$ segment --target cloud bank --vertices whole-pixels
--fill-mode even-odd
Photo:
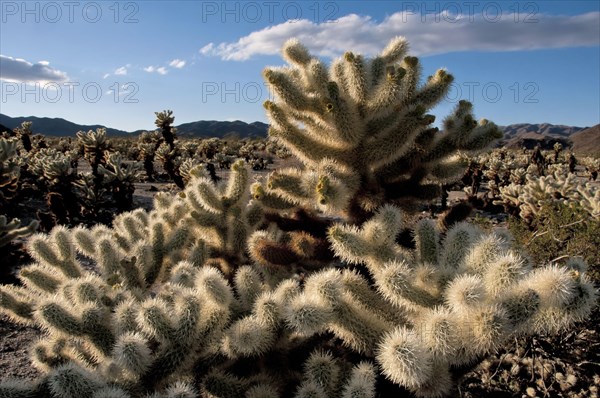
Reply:
[[[253,32],[234,42],[209,43],[198,51],[205,56],[217,56],[224,60],[244,61],[256,56],[278,54],[283,43],[290,37],[296,37],[314,53],[326,57],[338,56],[349,48],[366,55],[376,55],[394,36],[405,36],[413,47],[412,54],[421,56],[464,51],[524,51],[538,49],[595,46],[600,45],[600,11],[571,16],[537,15],[534,19],[528,14],[510,14],[494,20],[494,16],[478,15],[455,15],[445,12],[437,14],[422,15],[405,11],[393,13],[379,23],[370,17],[350,14],[330,22],[316,23],[305,19],[289,21]]]
[[[67,74],[54,68],[50,67],[48,61],[41,61],[36,63],[32,63],[20,58],[13,58],[8,56],[0,55],[0,79],[12,82],[38,83],[55,82],[63,82],[69,79]]]

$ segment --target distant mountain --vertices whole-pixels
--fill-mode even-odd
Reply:
[[[222,138],[228,135],[236,135],[241,138],[248,137],[267,137],[268,124],[260,122],[247,123],[239,120],[237,121],[199,121],[177,125],[177,136],[188,138],[202,138],[215,137]],[[97,128],[105,127],[100,125],[80,125],[60,118],[34,117],[36,116],[20,117],[10,117],[0,113],[0,124],[10,129],[20,126],[23,121],[32,121],[32,131],[37,134],[42,134],[50,136],[74,136],[79,131],[85,131],[94,130]],[[136,135],[146,130],[138,130],[134,132],[128,132],[121,130],[110,128],[106,128],[108,136],[125,136]]]
[[[217,137],[222,138],[227,135],[237,135],[240,137],[267,137],[268,124],[260,122],[247,123],[242,121],[199,121],[183,124],[176,126],[178,136],[187,138],[198,137]]]
[[[32,131],[36,134],[42,134],[48,136],[75,136],[78,131],[85,131],[94,130],[105,126],[97,125],[80,125],[61,118],[53,118],[29,116],[27,117],[10,117],[0,113],[0,124],[12,129],[20,126],[23,121],[32,121]],[[128,135],[128,132],[116,129],[106,128],[107,134],[110,136],[124,136]]]
[[[586,127],[580,127],[560,125],[554,125],[546,123],[538,124],[519,123],[506,126],[500,126],[505,135],[499,146],[503,146],[511,148],[520,148],[525,147],[530,149],[539,144],[544,149],[551,149],[556,142],[560,143],[565,147],[569,147],[572,145],[571,136],[586,129]]]
[[[579,127],[560,125],[554,125],[546,123],[536,124],[520,123],[501,127],[503,130],[507,138],[512,138],[516,136],[522,136],[531,133],[537,136],[545,136],[567,138],[571,135],[586,128],[587,127]]]
[[[578,153],[587,154],[593,154],[600,155],[600,124],[577,132],[573,134],[570,138],[573,144],[573,150]]]
[[[565,147],[573,147],[576,152],[586,153],[600,153],[600,124],[591,128],[549,124],[545,123],[537,124],[520,123],[506,126],[500,126],[505,135],[499,146],[518,148],[526,147],[531,148],[540,143],[544,149],[551,149],[555,142],[560,142]],[[178,136],[184,138],[201,138],[235,136],[242,138],[251,137],[267,137],[268,124],[260,122],[247,123],[242,121],[213,121],[198,121],[176,125]],[[0,113],[0,126],[12,129],[19,126],[24,121],[33,121],[32,128],[35,133],[53,136],[74,136],[79,131],[93,130],[104,126],[98,125],[80,125],[60,118],[18,117],[13,118]],[[111,128],[107,128],[109,136],[134,136],[145,130],[129,132]]]

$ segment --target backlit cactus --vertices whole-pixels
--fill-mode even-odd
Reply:
[[[17,154],[17,142],[13,139],[0,138],[0,212],[6,212],[5,208],[10,204],[10,200],[15,196],[20,175],[20,168],[17,162],[16,156]]]
[[[596,291],[583,272],[567,267],[552,266],[534,269],[501,236],[485,234],[466,224],[458,224],[451,229],[443,240],[433,228],[422,222],[416,233],[418,245],[416,252],[407,252],[379,231],[384,231],[391,236],[401,227],[397,210],[387,206],[361,228],[339,225],[331,228],[329,238],[337,255],[348,262],[365,264],[374,283],[371,288],[365,279],[344,271],[323,271],[309,277],[305,284],[305,292],[293,301],[294,306],[289,323],[301,333],[318,333],[328,330],[354,350],[367,353],[374,350],[376,360],[387,378],[423,396],[440,396],[448,393],[449,381],[441,384],[441,375],[448,374],[449,367],[470,363],[483,354],[500,346],[512,336],[540,332],[555,332],[586,316],[595,305]],[[299,314],[309,310],[319,315],[300,322]],[[383,308],[394,309],[397,314],[380,312]]]
[[[126,164],[119,153],[111,153],[106,155],[106,165],[99,165],[98,172],[104,176],[103,183],[110,188],[114,202],[119,210],[123,211],[131,209],[133,202],[133,194],[135,190],[134,183],[139,180],[140,175],[139,171],[141,166],[136,163],[130,163]]]
[[[388,204],[360,227],[335,223],[328,231],[328,240],[341,262],[309,275],[300,287],[293,274],[279,278],[257,263],[240,266],[245,261],[241,234],[228,214],[248,216],[250,209],[239,211],[247,187],[241,163],[235,165],[231,182],[218,190],[205,178],[193,179],[183,195],[159,195],[152,213],[139,210],[116,217],[113,227],[54,229],[50,235],[35,235],[28,244],[35,263],[22,269],[19,274],[24,286],[1,286],[0,307],[16,321],[43,326],[49,335],[32,348],[32,360],[46,375],[42,382],[30,386],[28,392],[44,391],[51,396],[68,396],[111,388],[126,397],[156,390],[164,395],[196,376],[203,396],[223,396],[227,390],[236,397],[245,391],[276,396],[294,386],[296,396],[374,396],[374,367],[367,363],[351,362],[336,371],[338,359],[314,350],[331,343],[328,334],[335,336],[345,348],[377,364],[383,376],[421,396],[443,396],[452,392],[450,373],[453,367],[471,363],[518,334],[559,331],[590,314],[597,293],[585,275],[585,264],[571,261],[564,267],[533,268],[501,235],[487,235],[467,224],[457,224],[442,237],[431,221],[421,221],[415,230],[416,250],[408,250],[395,243],[395,235],[403,228],[401,210]],[[250,378],[245,370],[240,374],[235,362],[253,358],[287,361],[296,346],[314,353],[306,359],[304,379],[259,366]],[[234,266],[228,279],[213,266],[223,264],[210,258],[215,255]],[[365,266],[370,278],[339,265],[356,264]],[[8,394],[16,388],[11,382],[0,384],[0,392]],[[80,256],[90,258],[95,270],[82,267]],[[227,225],[231,232],[219,235],[220,224]],[[314,335],[323,335],[323,341],[314,340]]]
[[[115,217],[113,228],[104,227],[67,229],[56,227],[49,236],[38,234],[29,241],[29,248],[36,263],[22,269],[18,275],[24,286],[1,286],[0,291],[0,308],[18,322],[43,326],[48,336],[32,348],[32,362],[47,375],[43,385],[31,386],[30,393],[47,387],[54,396],[89,396],[111,386],[132,396],[151,391],[163,391],[168,396],[170,382],[181,382],[175,372],[189,375],[198,360],[222,351],[236,357],[238,350],[253,352],[241,335],[262,338],[247,321],[245,328],[231,321],[246,313],[260,325],[275,328],[275,324],[264,323],[266,319],[282,323],[270,314],[270,305],[281,305],[294,291],[296,284],[287,284],[265,297],[260,274],[250,269],[234,270],[244,262],[245,236],[260,219],[260,214],[244,208],[248,191],[247,172],[242,162],[235,164],[231,181],[220,190],[223,197],[207,204],[204,181],[194,179],[185,195],[156,198],[156,209],[149,213],[139,210]],[[220,271],[208,265],[221,265],[224,260],[236,262],[229,268],[233,282],[231,286]],[[95,271],[86,270],[80,261],[81,255],[91,259]],[[1,385],[0,394],[10,393],[11,385]],[[244,223],[236,218],[245,215],[250,219]],[[213,196],[216,188],[208,181]],[[246,284],[256,281],[254,288]],[[234,297],[234,291],[238,291],[239,299]],[[55,386],[53,380],[63,380]],[[214,220],[207,224],[201,220]],[[222,215],[215,211],[218,206]]]
[[[174,121],[173,111],[169,110],[167,110],[160,112],[155,112],[156,117],[155,124],[160,130],[162,135],[163,143],[156,148],[156,156],[162,163],[164,169],[176,185],[181,189],[183,189],[185,185],[183,179],[180,174],[175,162],[175,158],[179,152],[175,142],[176,138],[175,131],[177,130],[172,125]]]
[[[26,226],[22,226],[20,219],[13,219],[9,222],[5,215],[0,215],[0,247],[6,246],[8,244],[14,239],[20,237],[26,237],[33,234],[36,230],[38,226],[38,221],[32,221]]]
[[[306,170],[288,169],[279,170],[271,175],[265,190],[279,196],[289,203],[341,215],[354,222],[362,222],[380,206],[386,203],[406,204],[407,198],[430,199],[439,195],[439,183],[459,178],[466,167],[455,155],[457,150],[479,150],[502,135],[494,124],[485,120],[476,123],[471,113],[471,104],[465,101],[460,102],[452,115],[445,119],[443,133],[430,126],[435,117],[425,113],[442,100],[454,78],[442,68],[429,77],[424,85],[420,85],[421,67],[417,58],[406,55],[409,46],[403,38],[396,38],[373,60],[348,52],[328,69],[324,63],[310,55],[304,46],[294,39],[284,44],[283,55],[290,65],[286,67],[265,69],[263,76],[276,95],[276,100],[264,103],[271,123],[269,135],[285,146],[304,163]]]
[[[563,167],[546,176],[539,177],[529,174],[525,175],[527,182],[522,185],[512,183],[505,187],[500,187],[500,198],[498,202],[506,206],[518,208],[523,219],[531,219],[539,213],[543,205],[556,202],[566,204],[570,206],[579,206],[596,219],[600,219],[600,189],[591,182],[586,182],[578,179],[576,175],[568,172]]]
[[[214,182],[192,162],[180,161],[187,183],[181,192],[156,194],[152,211],[139,209],[117,215],[110,226],[55,228],[48,234],[35,234],[27,244],[34,262],[18,271],[19,285],[0,285],[0,310],[16,322],[41,327],[46,335],[31,348],[32,362],[44,375],[33,383],[0,380],[0,396],[87,397],[345,397],[401,396],[407,390],[420,397],[454,396],[453,375],[517,336],[538,333],[556,333],[589,316],[598,294],[586,275],[586,263],[576,259],[565,260],[563,265],[537,267],[514,248],[507,232],[488,233],[462,222],[440,229],[434,220],[421,220],[412,228],[404,224],[401,207],[413,208],[409,198],[428,198],[437,193],[437,187],[461,174],[465,159],[457,157],[457,150],[480,150],[499,135],[496,127],[490,122],[475,123],[468,102],[461,102],[440,133],[429,127],[434,119],[424,112],[441,100],[452,79],[440,70],[421,87],[417,58],[405,56],[406,42],[397,38],[378,56],[369,61],[349,52],[327,69],[294,40],[287,43],[283,54],[293,67],[267,70],[265,76],[276,92],[278,100],[265,104],[273,122],[271,135],[303,161],[305,168],[276,170],[265,183],[251,184],[246,163],[234,161],[228,181]],[[128,179],[118,156],[109,157],[97,168],[108,179]],[[157,114],[157,126],[171,133],[172,113]],[[162,152],[166,156],[178,148],[166,136]],[[230,156],[241,147],[230,146],[222,155]],[[399,243],[412,237],[414,245]]]
[[[137,146],[139,150],[139,158],[143,163],[144,169],[146,173],[146,177],[147,181],[153,182],[155,177],[154,164],[155,153],[160,143],[160,139],[158,133],[142,132],[138,137],[138,141]]]
[[[15,134],[20,140],[24,150],[27,152],[31,151],[33,148],[31,139],[32,133],[31,126],[33,122],[25,121],[18,127],[14,129]]]
[[[105,164],[105,153],[110,147],[110,143],[107,138],[106,133],[106,129],[99,128],[95,131],[91,130],[86,133],[82,131],[77,133],[78,142],[83,146],[85,159],[89,162],[92,169],[92,174],[97,177],[98,175],[98,167]]]

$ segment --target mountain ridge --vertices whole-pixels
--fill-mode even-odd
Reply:
[[[127,137],[137,135],[144,131],[149,131],[143,129],[130,132],[112,128],[97,124],[91,125],[81,125],[62,118],[54,118],[30,116],[22,117],[12,117],[0,113],[0,124],[10,129],[20,126],[23,121],[32,121],[32,130],[34,134],[41,134],[49,136],[65,137],[74,136],[79,131],[83,131],[94,130],[98,128],[106,128],[107,136],[120,137]],[[222,138],[228,135],[237,135],[240,137],[266,137],[268,128],[268,124],[257,121],[251,123],[247,123],[239,120],[233,121],[202,120],[176,125],[178,136],[188,138],[204,138],[217,137]]]
[[[531,148],[538,144],[547,149],[551,149],[555,142],[560,142],[564,147],[572,146],[575,151],[585,153],[600,153],[600,125],[589,127],[582,127],[562,125],[555,125],[548,123],[517,123],[504,126],[499,126],[505,134],[504,139],[500,141],[499,145],[513,148]],[[176,125],[178,136],[184,138],[205,138],[216,137],[220,138],[235,136],[242,138],[251,137],[267,137],[268,124],[257,121],[249,123],[238,120],[232,121],[200,120]],[[76,132],[81,131],[95,130],[97,128],[106,127],[108,136],[119,137],[135,136],[146,130],[138,130],[130,132],[98,125],[80,125],[61,118],[51,118],[30,116],[26,117],[11,117],[0,113],[0,124],[10,129],[17,127],[24,121],[33,121],[32,128],[33,132],[51,136],[75,136]]]

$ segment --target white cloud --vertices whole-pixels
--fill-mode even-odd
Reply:
[[[161,67],[149,66],[142,69],[145,69],[143,70],[149,73],[157,73],[163,75],[167,74],[168,72],[169,71],[165,68],[167,67]]]
[[[63,82],[69,79],[68,75],[64,72],[60,71],[49,66],[49,62],[43,61],[34,64],[23,59],[0,55],[0,79],[3,80],[13,82],[42,83],[51,82]]]
[[[115,94],[117,94],[119,98],[120,97],[131,94],[131,90],[129,89],[128,84],[124,84],[120,86],[116,93],[112,88],[104,93],[105,96],[113,96],[114,98]]]
[[[202,47],[199,51],[201,54],[206,55],[210,55],[213,53],[214,47],[214,43],[210,43]]]
[[[169,66],[179,69],[183,68],[186,64],[186,61],[177,59],[173,59],[169,64]]]
[[[598,23],[600,12],[593,12],[572,16],[535,15],[536,22],[526,23],[527,17],[532,22],[529,14],[505,14],[493,23],[494,16],[474,13],[470,15],[457,15],[445,11],[437,14],[422,15],[408,12],[395,12],[379,23],[370,17],[350,14],[331,22],[315,23],[305,19],[285,22],[253,32],[235,42],[209,43],[198,51],[205,56],[217,56],[224,60],[244,61],[254,56],[278,54],[283,43],[290,37],[296,37],[314,53],[323,56],[338,56],[349,48],[362,54],[375,55],[395,36],[405,36],[413,49],[412,54],[420,56],[463,51],[519,51],[536,49],[587,46],[596,46],[600,44],[600,27]]]
[[[128,71],[126,66],[122,66],[115,70],[114,74],[117,75],[127,75],[127,73]]]

